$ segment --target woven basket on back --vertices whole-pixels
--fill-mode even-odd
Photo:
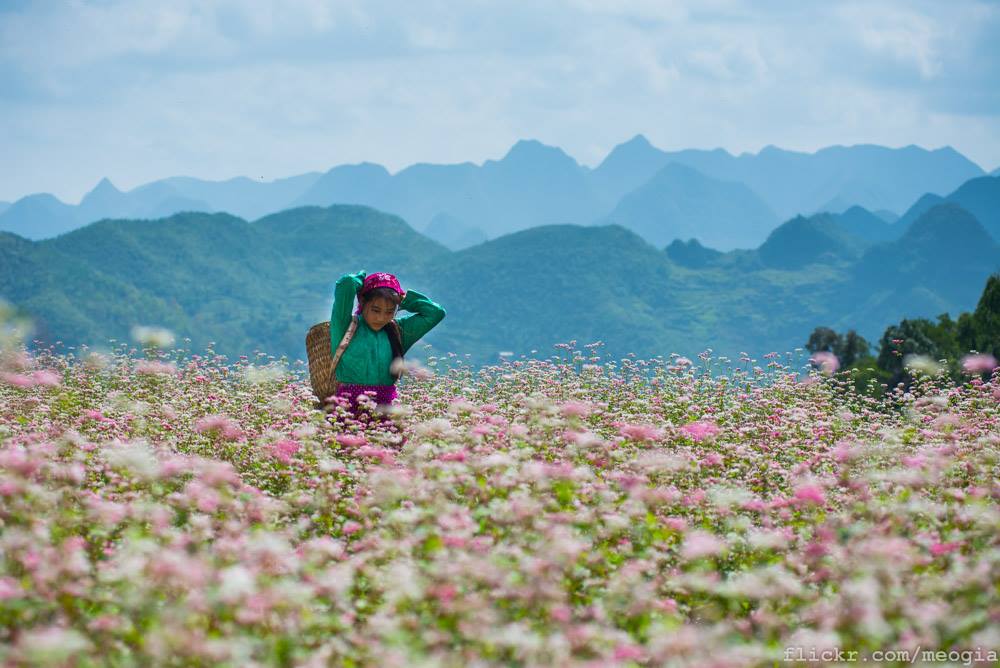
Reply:
[[[353,318],[335,353],[331,355],[330,322],[326,321],[318,323],[310,328],[306,337],[306,345],[311,385],[314,393],[321,404],[329,397],[335,393],[337,388],[337,382],[335,378],[335,370],[341,356],[352,338],[357,326],[357,319]]]

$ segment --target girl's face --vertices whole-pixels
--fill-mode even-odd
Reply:
[[[394,318],[397,309],[396,304],[387,299],[377,297],[368,301],[365,305],[362,311],[362,315],[371,329],[378,331],[387,324]]]

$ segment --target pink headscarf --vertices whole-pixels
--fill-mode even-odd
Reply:
[[[365,279],[362,287],[358,294],[358,305],[355,311],[356,315],[362,313],[361,296],[376,288],[385,287],[391,288],[401,295],[403,291],[397,278],[393,274],[385,272],[377,272],[368,275]]]

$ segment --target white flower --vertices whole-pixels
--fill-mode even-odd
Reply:
[[[943,366],[932,358],[926,355],[907,355],[904,359],[904,366],[912,372],[924,374],[930,376],[935,376],[943,371]]]
[[[782,549],[787,545],[788,541],[787,537],[781,531],[755,529],[749,532],[746,538],[749,545],[755,549]]]
[[[235,565],[222,570],[219,575],[219,593],[220,599],[226,602],[234,602],[254,591],[256,587],[255,577],[246,567],[239,565]]]
[[[134,339],[142,345],[157,348],[166,348],[174,344],[175,338],[174,334],[170,331],[164,328],[141,326],[137,326],[132,329],[131,334]]]
[[[89,650],[91,643],[82,634],[75,630],[58,627],[49,627],[41,629],[24,631],[17,644],[17,654],[30,665],[63,665],[73,657]]]
[[[158,477],[160,469],[160,464],[152,449],[144,439],[137,439],[126,443],[117,443],[104,449],[103,454],[108,464],[117,469],[122,469],[137,478],[145,480],[152,480]]]
[[[259,367],[252,365],[247,366],[243,370],[243,378],[248,384],[257,385],[273,382],[280,382],[286,379],[288,372],[287,368],[281,364],[275,363]]]

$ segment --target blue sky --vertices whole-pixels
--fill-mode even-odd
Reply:
[[[583,164],[596,165],[613,146],[641,132],[662,149],[723,147],[733,153],[754,152],[769,144],[807,152],[833,144],[952,146],[989,171],[1000,166],[1000,3],[992,0],[840,2],[692,0],[505,2],[403,2],[299,0],[35,2],[0,0],[0,200],[11,201],[32,192],[50,192],[73,204],[104,175],[124,190],[172,174],[221,179],[242,175],[270,179],[367,159],[397,170],[416,162],[478,162],[500,158],[518,138],[532,138],[561,147]]]

